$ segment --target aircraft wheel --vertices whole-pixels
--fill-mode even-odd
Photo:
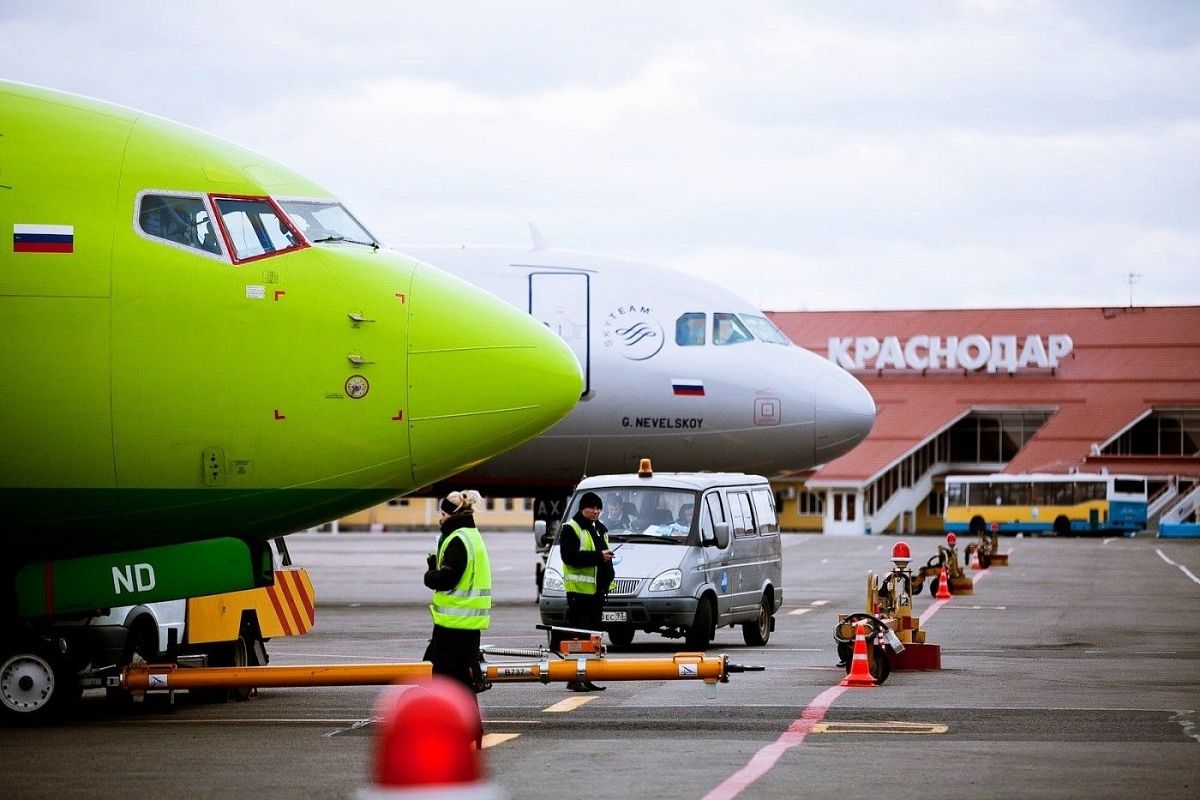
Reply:
[[[761,646],[766,645],[770,638],[772,625],[770,602],[765,594],[761,600],[758,614],[754,621],[743,623],[742,630],[745,643],[752,646]]]
[[[46,724],[59,721],[76,705],[82,691],[77,677],[71,670],[65,658],[50,645],[39,640],[32,642],[25,640],[5,652],[0,667],[0,711],[5,719],[20,724]]]
[[[631,627],[625,627],[608,630],[608,635],[611,642],[614,647],[624,648],[630,646],[634,639],[636,631]]]
[[[702,598],[698,605],[693,624],[686,633],[685,641],[689,648],[702,651],[707,649],[714,636],[714,615],[712,605],[712,601],[707,598]]]

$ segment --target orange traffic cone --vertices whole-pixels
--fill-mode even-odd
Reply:
[[[981,567],[978,556],[978,549],[972,549],[971,553],[971,557],[970,561],[969,568],[975,570],[980,570]]]
[[[947,570],[944,563],[940,570],[939,579],[939,587],[934,599],[943,600],[948,600],[953,598],[949,587],[949,582]]]
[[[852,687],[875,687],[879,684],[870,672],[867,653],[866,626],[860,622],[857,627],[850,672],[840,683],[841,686]]]

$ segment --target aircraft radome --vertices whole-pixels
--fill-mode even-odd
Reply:
[[[402,247],[402,251],[471,281],[537,318],[567,341],[583,367],[585,382],[581,403],[561,422],[531,442],[463,472],[439,486],[476,486],[493,493],[560,497],[585,474],[630,472],[642,457],[650,457],[657,471],[745,471],[769,475],[812,467],[846,453],[867,436],[875,420],[875,404],[865,387],[846,371],[815,354],[792,344],[758,309],[735,293],[679,272],[612,257],[555,250],[475,247]]]
[[[0,544],[0,712],[38,715],[70,699],[72,669],[87,662],[88,653],[63,653],[43,635],[55,618],[115,606],[249,588],[272,580],[267,539],[337,517],[462,471],[534,436],[564,417],[582,392],[578,363],[565,344],[530,316],[453,276],[384,249],[331,193],[278,163],[187,127],[118,106],[15,83],[0,82],[0,246]]]

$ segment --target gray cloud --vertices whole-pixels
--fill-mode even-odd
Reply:
[[[298,3],[17,3],[0,6],[0,75],[125,103],[205,128],[271,155],[327,184],[390,242],[525,242],[525,222],[534,219],[554,245],[643,258],[711,278],[771,308],[857,308],[1116,304],[1128,297],[1123,274],[1142,273],[1134,298],[1147,303],[1200,303],[1200,192],[1200,7],[1183,3],[964,1],[920,4],[610,3],[345,3],[336,8]]]

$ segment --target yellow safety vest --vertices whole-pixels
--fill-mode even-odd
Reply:
[[[594,595],[597,591],[597,566],[575,567],[568,564],[564,560],[563,565],[565,591],[571,593]],[[572,519],[566,522],[564,526],[573,530],[580,543],[580,550],[586,552],[594,552],[596,548],[591,535],[582,530],[576,521]],[[614,587],[615,580],[609,587],[610,592]],[[604,546],[607,550],[607,541]]]
[[[492,601],[492,583],[489,558],[480,533],[476,528],[460,528],[445,538],[440,547],[437,556],[437,569],[441,568],[446,548],[453,539],[458,538],[462,540],[467,552],[467,564],[457,585],[450,591],[435,591],[430,609],[434,623],[441,627],[466,630],[486,630],[489,626]]]

